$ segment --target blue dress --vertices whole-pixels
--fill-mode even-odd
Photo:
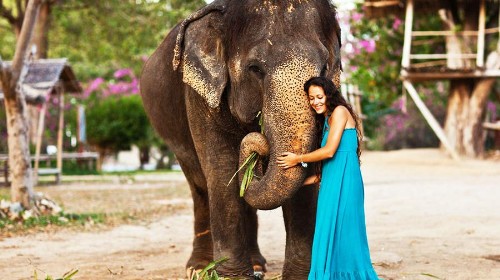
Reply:
[[[337,151],[332,158],[323,161],[322,174],[318,199],[315,233],[313,242],[311,266],[308,280],[348,280],[368,280],[379,279],[376,274],[371,263],[366,231],[364,208],[364,188],[357,153],[357,137],[356,128],[344,129]],[[321,147],[325,146],[329,128],[326,117]]]

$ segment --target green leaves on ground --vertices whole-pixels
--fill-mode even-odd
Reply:
[[[220,278],[215,270],[215,269],[218,265],[228,260],[228,258],[227,257],[223,257],[208,264],[203,270],[198,273],[194,273],[192,277],[191,276],[191,280],[215,280],[222,279],[224,278]]]
[[[77,274],[79,270],[77,269],[71,269],[71,270],[67,272],[60,278],[53,278],[52,276],[48,275],[43,279],[45,280],[71,280],[73,276]],[[38,280],[37,270],[35,267],[34,276],[34,280]]]

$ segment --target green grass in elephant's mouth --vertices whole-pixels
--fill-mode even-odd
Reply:
[[[242,169],[246,167],[245,171],[240,187],[240,197],[243,197],[246,189],[247,189],[255,175],[255,167],[259,159],[259,156],[257,152],[252,152],[245,160],[243,163],[233,175],[227,185],[229,186],[232,181],[235,177]],[[265,135],[264,134],[263,116],[260,110],[256,117],[259,117],[259,125],[261,129],[261,134]]]

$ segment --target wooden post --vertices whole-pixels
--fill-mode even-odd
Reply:
[[[485,23],[486,19],[485,12],[485,0],[481,0],[480,4],[479,17],[479,25],[478,23],[479,28],[479,32],[477,40],[477,52],[476,63],[477,67],[482,68],[484,65],[484,59],[485,37]]]
[[[33,177],[34,185],[37,185],[38,181],[38,176],[39,164],[41,149],[42,139],[43,133],[45,129],[45,118],[47,106],[47,101],[43,101],[41,109],[39,115],[39,120],[37,128],[36,140],[36,144],[35,157],[34,164]]]
[[[403,84],[407,91],[426,120],[448,152],[449,152],[453,159],[458,161],[460,159],[457,153],[453,147],[449,143],[443,130],[437,121],[421,99],[418,94],[411,82],[404,80]]]
[[[56,86],[59,99],[59,122],[58,126],[57,145],[57,168],[59,173],[56,176],[56,184],[60,183],[60,179],[62,174],[62,164],[63,144],[64,122],[64,96],[63,91],[61,87],[57,87]]]
[[[413,0],[408,0],[406,4],[405,26],[404,41],[403,51],[402,56],[402,67],[407,69],[410,65],[411,41],[412,43],[412,32],[413,14],[414,8],[413,4]]]

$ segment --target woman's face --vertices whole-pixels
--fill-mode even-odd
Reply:
[[[315,110],[317,114],[325,114],[327,110],[326,103],[326,96],[322,87],[311,85],[308,90],[308,95],[310,106]]]

